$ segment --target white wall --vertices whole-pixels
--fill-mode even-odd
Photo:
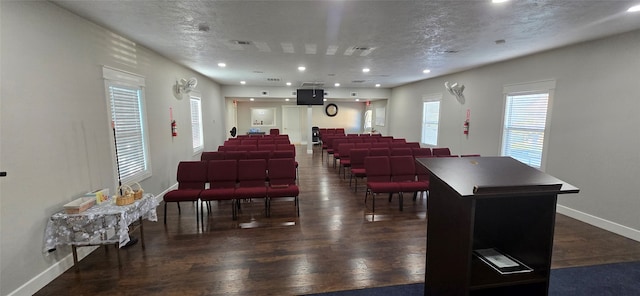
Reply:
[[[559,197],[559,210],[572,216],[635,239],[640,241],[640,200],[636,182],[640,174],[640,133],[636,128],[640,123],[640,117],[636,115],[640,107],[640,92],[635,88],[640,77],[640,30],[616,36],[542,53],[434,79],[422,81],[394,89],[390,100],[390,133],[396,136],[403,136],[410,140],[420,140],[421,98],[424,94],[443,93],[443,101],[441,105],[441,125],[439,133],[439,146],[449,146],[454,154],[479,153],[483,155],[500,155],[502,114],[504,106],[503,85],[552,79],[556,80],[555,96],[551,106],[550,130],[546,160],[546,172],[579,187],[581,193]],[[466,103],[461,106],[443,87],[445,81],[463,83],[466,87],[465,93]],[[467,109],[471,109],[470,132],[468,139],[462,134],[462,126]]]
[[[363,132],[363,128],[364,112],[367,104],[363,102],[337,101],[333,101],[338,107],[338,113],[335,117],[330,117],[325,114],[325,106],[312,106],[312,126],[316,126],[324,128],[345,128],[345,133],[359,133]],[[232,108],[228,108],[227,111],[232,113],[237,111],[237,128],[239,134],[245,134],[251,127],[251,108],[276,108],[276,127],[262,127],[261,131],[268,133],[270,128],[278,128],[283,134],[282,122],[283,106],[289,106],[296,107],[295,101],[286,102],[281,99],[269,101],[254,101],[256,102],[242,101],[237,103],[237,109]],[[307,106],[299,106],[301,110],[300,124],[303,131],[301,135],[301,140],[305,143],[311,128],[307,126]],[[232,99],[227,99],[227,105],[233,105]],[[234,116],[229,113],[228,117]],[[380,100],[385,102],[387,100]]]
[[[76,196],[94,189],[108,187],[115,192],[110,135],[110,124],[101,69],[104,65],[142,75],[147,79],[145,91],[151,162],[153,176],[140,183],[148,193],[160,194],[174,185],[177,163],[181,160],[200,159],[192,153],[189,100],[178,101],[172,95],[171,88],[177,78],[197,77],[199,81],[197,89],[202,95],[202,102],[206,150],[213,149],[224,140],[225,111],[219,85],[150,51],[145,48],[44,1],[1,1],[0,6],[2,64],[1,68],[0,151],[0,170],[8,172],[8,176],[0,179],[0,295],[13,293],[29,295],[66,268],[60,262],[69,260],[69,247],[62,247],[50,254],[43,254],[43,236],[48,217]],[[172,138],[170,132],[169,110],[171,106],[178,125],[178,137]]]

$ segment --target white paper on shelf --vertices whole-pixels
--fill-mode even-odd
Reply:
[[[506,256],[492,248],[488,249],[484,249],[474,250],[477,254],[483,257],[488,261],[496,266],[496,267],[501,268],[515,267],[520,265],[520,264],[512,260]]]

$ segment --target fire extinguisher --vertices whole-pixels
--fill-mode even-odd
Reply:
[[[469,133],[469,121],[468,119],[466,120],[465,121],[463,125],[463,133],[466,135],[470,134]]]
[[[173,120],[171,122],[171,128],[172,136],[175,137],[177,136],[177,129],[176,122],[177,121]]]

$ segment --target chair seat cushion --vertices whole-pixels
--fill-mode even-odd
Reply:
[[[401,188],[402,192],[409,192],[426,191],[430,188],[428,182],[420,181],[408,181],[406,182],[400,182],[398,183]]]
[[[366,177],[366,170],[363,168],[351,168],[351,174],[358,177]]]
[[[203,190],[200,194],[200,199],[203,200],[230,200],[235,198],[235,188],[212,188],[214,189],[209,189]]]
[[[173,190],[168,192],[163,196],[163,200],[166,202],[171,202],[190,201],[194,201],[198,200],[201,190],[199,189],[180,189],[176,190]]]
[[[395,182],[367,182],[367,186],[372,192],[377,193],[385,193],[400,192],[400,186]]]
[[[261,198],[266,197],[266,193],[267,193],[266,187],[240,187],[235,189],[235,193],[234,194],[235,198]]]
[[[280,186],[268,187],[267,190],[267,194],[270,198],[273,197],[289,197],[298,196],[299,194],[299,187],[296,185],[287,185],[286,187],[284,186]]]

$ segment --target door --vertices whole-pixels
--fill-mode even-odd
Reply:
[[[283,133],[288,135],[291,143],[294,144],[300,144],[301,142],[301,113],[301,108],[297,106],[282,106],[283,112],[283,118],[282,123]]]

